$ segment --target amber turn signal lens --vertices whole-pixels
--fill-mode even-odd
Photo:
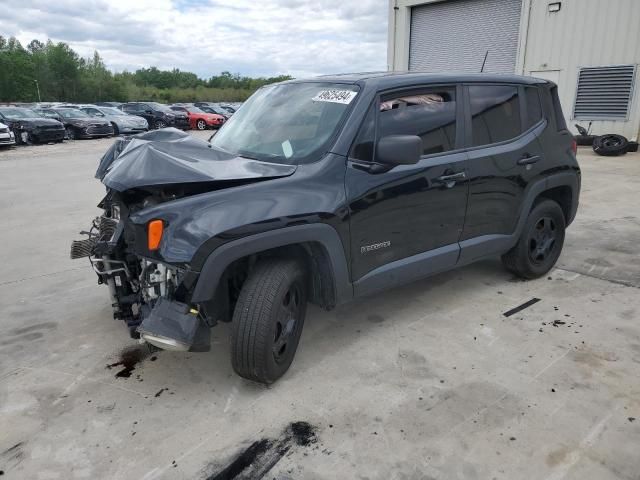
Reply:
[[[162,220],[151,220],[148,225],[148,248],[151,252],[159,249],[159,248],[163,233],[163,229],[164,225]]]

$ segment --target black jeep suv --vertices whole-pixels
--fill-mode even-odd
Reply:
[[[133,336],[164,349],[200,351],[209,349],[209,329],[219,321],[232,323],[231,359],[234,370],[243,377],[265,383],[274,382],[288,370],[297,349],[308,301],[328,310],[346,301],[492,256],[501,256],[507,269],[528,280],[543,276],[554,266],[562,250],[566,228],[576,215],[581,181],[574,140],[565,124],[555,85],[544,80],[513,76],[397,74],[338,75],[261,87],[207,144],[172,128],[118,140],[103,157],[96,175],[108,189],[88,238],[72,243],[72,257],[89,256],[101,282],[110,286],[115,317],[126,321]]]

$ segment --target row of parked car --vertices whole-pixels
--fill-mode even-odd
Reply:
[[[0,146],[5,145],[57,142],[82,138],[93,138],[124,134],[133,134],[153,129],[173,127],[185,130],[192,129],[204,130],[209,128],[216,129],[221,127],[236,110],[237,105],[225,105],[209,102],[184,103],[167,105],[156,102],[99,102],[95,104],[67,104],[59,103],[49,104],[43,103],[0,106]]]

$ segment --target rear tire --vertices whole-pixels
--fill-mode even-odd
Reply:
[[[201,119],[196,121],[196,128],[199,130],[205,130],[207,126],[205,121]]]
[[[117,124],[112,122],[113,132],[113,136],[117,136],[121,133],[119,133],[119,129],[117,125]]]
[[[307,301],[306,278],[304,269],[300,262],[292,259],[273,259],[260,261],[243,285],[234,311],[231,338],[231,359],[234,372],[247,379],[266,384],[271,384],[285,374],[292,362],[296,352],[305,318]]]
[[[530,212],[518,243],[508,252],[502,256],[502,261],[506,268],[517,276],[527,279],[539,278],[549,272],[555,265],[561,253],[564,241],[566,224],[563,212],[559,205],[553,200],[544,199],[538,203],[534,207]]]

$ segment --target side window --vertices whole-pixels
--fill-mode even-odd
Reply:
[[[122,106],[122,110],[128,113],[136,111],[135,107],[136,106],[131,104],[127,104]]]
[[[382,98],[380,109],[378,138],[389,135],[417,135],[422,139],[423,147],[423,155],[435,154],[454,150],[456,143],[456,92],[454,87],[445,87],[393,95]]]
[[[514,86],[496,85],[478,85],[469,87],[469,91],[472,120],[472,146],[480,146],[493,144],[513,139],[521,134],[521,128],[520,105],[519,101],[518,88]]]
[[[527,123],[524,127],[525,131],[526,130],[537,124],[542,118],[542,110],[540,100],[539,92],[538,88],[534,87],[525,87],[525,98],[527,109],[527,117],[526,121]]]
[[[374,158],[375,130],[375,123],[376,109],[377,105],[373,105],[369,110],[361,127],[351,152],[351,157],[355,159],[372,162]]]

